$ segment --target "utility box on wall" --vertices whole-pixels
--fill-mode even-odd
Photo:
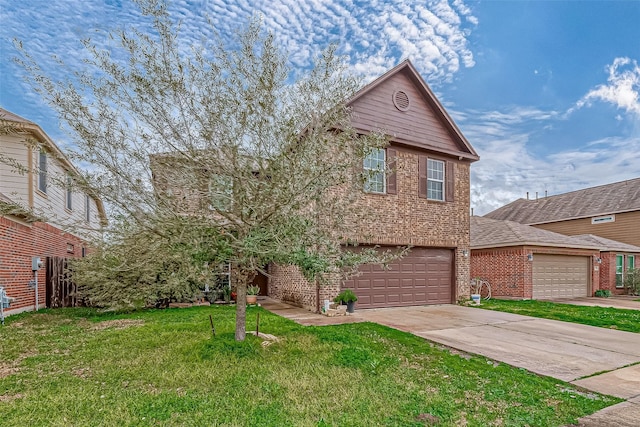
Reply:
[[[43,264],[40,257],[32,257],[32,271],[37,271],[42,268]]]

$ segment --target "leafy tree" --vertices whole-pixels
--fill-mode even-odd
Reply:
[[[125,28],[111,33],[108,47],[84,39],[87,69],[72,71],[67,81],[53,81],[23,49],[20,59],[38,90],[58,114],[74,138],[75,146],[70,158],[91,166],[81,183],[106,201],[112,218],[107,245],[76,267],[78,279],[101,301],[112,291],[134,296],[120,301],[130,303],[190,288],[213,265],[222,261],[232,263],[232,282],[238,294],[236,340],[245,338],[246,287],[258,269],[270,262],[297,265],[309,280],[329,280],[353,270],[359,263],[389,259],[367,251],[344,253],[340,250],[355,222],[369,215],[358,207],[363,185],[362,160],[368,151],[385,145],[385,138],[379,134],[358,135],[350,123],[350,112],[345,103],[358,87],[359,81],[350,75],[332,47],[317,58],[314,68],[295,78],[287,65],[287,57],[276,44],[274,34],[263,30],[259,19],[254,19],[228,44],[219,37],[188,48],[162,0],[138,0],[141,10],[153,23],[151,32]],[[180,286],[172,281],[175,276],[183,278]],[[122,283],[137,283],[135,291]]]

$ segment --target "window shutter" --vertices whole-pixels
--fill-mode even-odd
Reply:
[[[445,186],[446,190],[445,197],[445,201],[450,202],[454,201],[455,184],[454,167],[454,163],[447,160],[445,168]]]
[[[397,162],[397,149],[387,148],[386,151],[387,166],[392,172],[386,177],[387,181],[387,194],[397,194],[397,176],[396,172]]]
[[[427,156],[418,156],[419,166],[419,180],[418,187],[419,197],[427,198]]]

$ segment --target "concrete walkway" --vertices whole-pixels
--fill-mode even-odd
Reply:
[[[612,296],[608,298],[587,297],[568,299],[551,300],[553,302],[576,305],[589,306],[609,307],[623,309],[640,310],[640,301],[634,301],[640,298],[637,296],[628,296]]]
[[[331,318],[267,299],[262,304],[264,308],[302,324],[315,326],[366,321],[374,322],[407,332],[461,351],[480,355],[543,375],[566,381],[589,390],[622,398],[628,401],[605,409],[580,420],[580,425],[585,427],[606,426],[640,426],[640,338],[640,334],[552,320],[542,319],[514,314],[453,305],[444,305],[358,310],[351,316]]]

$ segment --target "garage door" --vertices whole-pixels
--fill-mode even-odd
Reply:
[[[557,255],[546,255],[534,254],[533,267],[533,299],[540,299],[569,298],[588,296],[589,282],[589,257]]]
[[[452,303],[453,258],[452,251],[447,249],[413,248],[405,257],[390,264],[390,269],[386,270],[377,265],[364,265],[360,267],[361,275],[353,278],[343,284],[343,288],[352,288],[358,297],[357,307],[364,308]]]

